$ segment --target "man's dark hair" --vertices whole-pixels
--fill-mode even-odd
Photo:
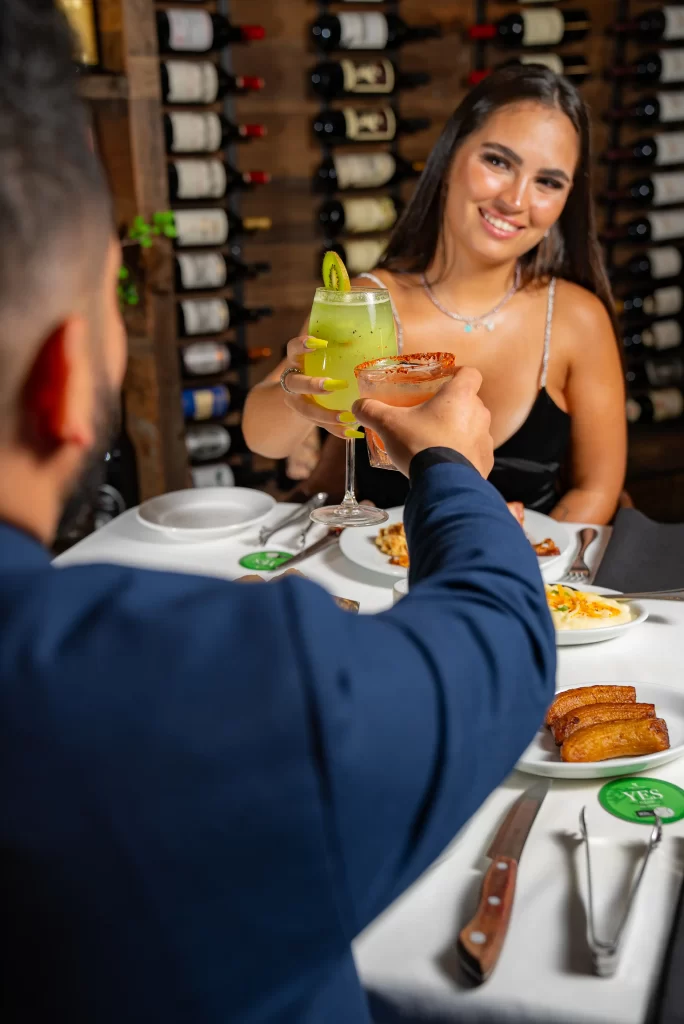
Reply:
[[[64,317],[76,312],[101,279],[111,227],[108,196],[102,172],[90,143],[87,112],[78,94],[78,83],[72,60],[73,43],[67,20],[52,0],[0,0],[0,425],[11,410],[41,341]]]

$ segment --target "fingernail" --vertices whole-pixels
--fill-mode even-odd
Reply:
[[[363,432],[355,429],[347,429],[344,433],[345,438],[351,439],[362,438],[365,436]]]
[[[357,422],[355,415],[351,412],[346,411],[339,414],[337,418],[339,422],[351,424]]]
[[[322,387],[324,391],[331,392],[343,390],[348,388],[348,381],[339,379],[333,379],[329,378],[324,381]]]
[[[328,343],[326,340],[310,336],[305,340],[305,348],[313,351],[328,348]]]

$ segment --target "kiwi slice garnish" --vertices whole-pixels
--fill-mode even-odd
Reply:
[[[340,256],[336,252],[329,251],[325,253],[322,266],[322,275],[325,287],[332,290],[346,292],[351,290],[351,281],[346,267]]]

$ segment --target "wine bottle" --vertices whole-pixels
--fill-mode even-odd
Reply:
[[[173,153],[188,153],[215,152],[226,147],[229,143],[247,141],[253,138],[263,138],[268,133],[262,124],[234,124],[218,113],[210,112],[197,113],[191,112],[179,112],[164,115],[164,129],[167,149]]]
[[[659,351],[675,348],[681,345],[683,335],[681,321],[674,319],[656,321],[652,324],[640,330],[626,333],[623,337],[623,347],[628,351],[639,351],[645,348],[652,348]]]
[[[427,118],[398,118],[391,106],[377,108],[356,108],[346,107],[341,110],[332,110],[322,111],[313,121],[313,131],[315,136],[323,145],[335,145],[362,142],[390,142],[400,134],[413,134],[428,128],[432,122]]]
[[[191,468],[191,474],[194,488],[217,487],[232,487],[236,485],[235,475],[231,467],[223,463],[215,463],[215,464]]]
[[[553,8],[547,8],[539,10],[524,11],[507,15],[495,22],[471,26],[469,33],[471,40],[494,40],[500,45],[516,47],[559,45],[582,40],[588,35],[591,25],[589,12],[581,8],[563,11]]]
[[[387,187],[419,176],[424,168],[424,161],[409,161],[385,151],[371,154],[358,153],[346,154],[337,153],[326,159],[319,165],[314,178],[314,190],[321,192],[330,192]]]
[[[650,279],[654,281],[678,277],[684,269],[684,249],[673,246],[664,246],[664,247],[648,249],[644,253],[636,255],[620,266],[615,267],[611,272],[611,278],[624,279],[629,277],[639,279]]]
[[[367,198],[332,200],[327,200],[320,205],[318,212],[319,222],[327,237],[334,237],[343,233],[357,234],[391,230],[400,215],[403,204],[390,197]]]
[[[163,53],[174,52],[204,53],[213,50],[221,49],[231,44],[262,40],[265,35],[263,27],[256,25],[232,25],[223,15],[210,13],[204,10],[173,9],[157,12],[156,17],[160,51]]]
[[[670,388],[657,391],[649,391],[645,395],[631,396],[627,399],[627,418],[630,425],[639,422],[647,423],[660,422],[680,418],[684,413],[684,392],[678,388]]]
[[[612,27],[612,31],[616,34],[628,36],[643,42],[666,41],[674,41],[684,39],[684,6],[667,4],[659,8],[652,8],[639,13],[629,20],[615,23]]]
[[[247,390],[231,386],[230,391],[226,385],[220,384],[209,387],[182,389],[182,411],[185,419],[199,421],[226,416],[229,411],[238,411],[244,406]]]
[[[177,255],[175,263],[175,280],[176,290],[181,292],[218,289],[223,288],[240,280],[253,280],[260,274],[269,272],[272,264],[265,262],[247,264],[234,259],[230,259],[220,252],[207,252],[205,253],[192,253]]]
[[[183,373],[193,376],[208,376],[223,373],[256,363],[271,356],[271,348],[255,348],[247,349],[239,345],[233,344],[209,342],[199,342],[190,345],[181,350],[181,367]]]
[[[213,461],[221,458],[229,452],[239,454],[248,450],[240,427],[215,424],[196,427],[188,427],[185,436],[186,449],[190,459],[196,462],[202,462]]]
[[[227,192],[247,189],[257,184],[264,184],[270,182],[270,176],[267,172],[259,171],[240,172],[219,159],[210,160],[202,159],[180,159],[168,164],[169,191],[172,200],[190,201],[209,198],[216,199],[222,198]]]
[[[608,113],[611,120],[629,120],[649,124],[654,124],[684,121],[684,91],[675,91],[671,92],[661,91],[657,93],[643,96],[629,106],[612,110]]]
[[[267,217],[240,217],[227,210],[219,208],[195,210],[174,210],[176,234],[175,245],[179,248],[202,246],[220,246],[226,243],[230,235],[250,234],[259,231],[268,231],[272,226],[272,219]]]
[[[441,37],[441,29],[437,26],[410,26],[398,15],[375,12],[359,13],[323,14],[311,25],[311,36],[315,45],[324,51],[369,49],[374,50],[394,49],[406,43]]]
[[[655,242],[668,241],[672,239],[684,238],[684,208],[669,211],[647,213],[626,223],[604,228],[601,237],[604,242],[631,241],[651,241]]]
[[[684,293],[679,285],[671,285],[647,291],[641,290],[631,292],[624,298],[615,300],[616,311],[620,314],[631,315],[641,315],[658,317],[671,316],[680,313],[684,305]]]
[[[263,89],[266,84],[263,78],[252,76],[235,76],[227,74],[220,66],[209,60],[196,61],[184,60],[168,60],[160,64],[163,101],[167,104],[212,104],[230,94],[243,95]]]
[[[429,83],[432,77],[428,74],[421,72],[401,72],[396,64],[388,59],[358,61],[344,59],[339,61],[330,61],[317,64],[310,73],[310,79],[313,90],[322,97],[330,99],[353,95],[388,95],[400,90],[412,89]]]
[[[95,13],[94,0],[58,0],[58,5],[65,15],[71,29],[74,40],[74,47],[73,51],[74,61],[80,69],[86,72],[91,72],[97,70],[100,64],[100,58]]]
[[[636,179],[624,187],[606,192],[602,197],[603,201],[608,203],[624,201],[628,201],[657,206],[662,206],[684,201],[684,171],[653,173],[650,177]]]
[[[234,300],[222,298],[213,298],[209,299],[185,299],[179,303],[177,316],[178,332],[181,337],[222,333],[241,324],[258,322],[261,318],[272,315],[273,310],[269,307],[248,308]]]
[[[644,359],[633,360],[628,364],[625,377],[629,389],[644,390],[652,388],[664,388],[678,385],[684,382],[684,360],[680,354],[675,352],[662,356],[650,356]]]
[[[618,66],[608,71],[609,77],[631,79],[640,84],[671,84],[684,81],[684,47],[674,49],[665,49],[640,55],[632,64]]]
[[[372,270],[378,265],[386,250],[389,240],[387,235],[379,238],[357,239],[349,239],[345,243],[335,242],[328,246],[329,250],[336,252],[341,258],[352,276]],[[324,255],[325,249],[317,262],[317,266],[320,270],[321,261]]]
[[[604,158],[609,162],[627,163],[632,162],[655,166],[669,166],[684,163],[684,131],[679,132],[659,133],[652,136],[640,138],[624,146],[608,150]]]
[[[552,53],[535,53],[521,56],[496,65],[494,69],[490,68],[471,72],[468,78],[468,84],[474,86],[490,75],[492,71],[504,67],[526,65],[543,65],[558,74],[572,79],[575,83],[580,84],[588,78],[591,72],[586,56],[574,54],[564,55]]]

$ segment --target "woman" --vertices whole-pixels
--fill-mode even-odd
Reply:
[[[614,514],[624,479],[626,448],[623,378],[610,292],[599,247],[591,191],[591,149],[588,111],[572,84],[543,67],[528,66],[502,69],[485,80],[466,97],[446,126],[390,242],[386,256],[374,275],[363,275],[354,283],[387,287],[393,299],[402,352],[450,350],[461,364],[477,367],[483,375],[482,399],[490,411],[497,459],[490,479],[507,501],[516,501],[560,519],[606,523]],[[249,395],[243,428],[250,448],[274,459],[287,456],[315,424],[339,436],[348,436],[356,425],[314,404],[309,396],[337,385],[293,371],[280,378],[287,368],[300,370],[307,343],[304,335],[289,342],[286,361]],[[404,501],[406,483],[399,475],[369,468],[363,443],[358,445],[358,495],[384,507]]]

